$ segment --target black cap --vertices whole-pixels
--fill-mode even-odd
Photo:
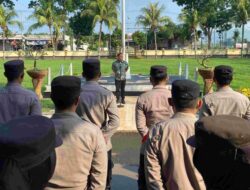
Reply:
[[[173,82],[172,87],[172,96],[173,98],[178,100],[179,101],[190,101],[196,99],[200,96],[200,88],[199,84],[190,80],[177,80]]]
[[[53,97],[55,99],[61,99],[62,101],[69,97],[76,96],[80,96],[81,83],[81,79],[79,77],[71,76],[60,76],[55,78],[54,78],[51,83],[51,97]]]
[[[224,65],[220,65],[220,66],[215,67],[214,71],[214,75],[215,79],[228,80],[232,80],[233,74],[233,68],[229,66]]]
[[[15,160],[18,164],[19,168],[23,170],[27,170],[36,166],[40,164],[46,160],[54,150],[54,148],[61,145],[62,141],[56,134],[54,125],[51,119],[41,116],[27,116],[16,119],[10,121],[4,124],[0,125],[0,152],[1,150],[0,158],[1,160],[10,159]]]
[[[152,66],[150,72],[150,76],[154,78],[160,78],[167,77],[167,67],[160,65],[154,65],[156,66]]]
[[[24,68],[24,61],[22,60],[13,60],[6,62],[4,65],[4,67],[6,75],[13,77],[18,77],[22,72],[23,74]]]
[[[92,76],[90,75],[95,75],[96,73],[100,73],[100,61],[97,59],[85,59],[83,62],[82,66],[83,68],[84,73],[89,75]]]
[[[202,144],[206,144],[208,145],[212,143],[214,144],[216,142],[210,142],[210,138],[206,138],[202,139],[198,136],[202,133],[199,132],[202,131],[206,133],[207,137],[211,136],[216,136],[229,142],[236,147],[240,148],[250,144],[250,122],[247,120],[243,119],[239,117],[226,115],[222,115],[220,116],[213,116],[205,117],[200,120],[196,123],[196,137],[202,140],[201,142],[196,145]],[[217,146],[218,148],[218,143]]]

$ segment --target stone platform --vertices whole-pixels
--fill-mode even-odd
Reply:
[[[151,89],[152,89],[152,86],[150,82],[150,77],[147,75],[131,75],[130,79],[127,79],[125,89],[126,95],[132,96],[136,96],[141,94],[142,93]],[[115,92],[115,81],[113,76],[104,76],[99,80],[99,84],[113,92]],[[181,79],[185,79],[185,76],[184,76],[173,75],[169,76],[169,81],[167,87],[168,88],[170,89],[173,81]],[[46,85],[45,96],[48,97],[49,97],[51,91],[51,87],[48,85],[47,87]],[[82,78],[82,83],[85,83],[84,78]]]

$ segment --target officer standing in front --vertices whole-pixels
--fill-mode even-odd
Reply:
[[[201,175],[194,167],[193,160],[194,149],[186,143],[188,139],[195,134],[195,130],[196,114],[201,105],[201,101],[199,98],[200,92],[200,88],[198,84],[189,80],[178,80],[172,83],[172,99],[169,99],[175,113],[173,117],[163,122],[159,123],[151,130],[146,144],[145,155],[145,170],[147,186],[147,189],[152,190],[165,190],[169,189],[174,190],[205,190],[205,185]]]
[[[97,59],[87,59],[83,61],[83,76],[86,80],[86,83],[81,87],[80,101],[79,105],[77,109],[77,113],[82,119],[90,122],[100,127],[102,131],[107,144],[108,164],[108,172],[106,189],[109,190],[111,189],[112,169],[113,165],[112,158],[112,149],[111,138],[114,134],[119,126],[119,121],[118,110],[116,102],[115,97],[112,92],[105,88],[99,85],[98,82],[101,76],[100,65],[100,61]]]
[[[145,142],[148,136],[148,133],[152,126],[171,117],[173,114],[172,106],[170,106],[168,101],[171,96],[171,91],[166,88],[167,82],[167,67],[159,65],[155,66],[152,66],[150,72],[150,81],[153,86],[153,89],[147,92],[146,92],[139,96],[136,105],[136,126],[138,131],[142,138],[142,144],[140,154],[140,159],[138,173],[138,190],[146,190],[146,185],[144,169],[144,156]]]
[[[75,113],[79,100],[81,86],[81,82],[80,78],[72,76],[59,76],[52,80],[51,87],[51,98],[55,106],[55,113],[51,118],[56,128],[57,134],[61,136],[63,140],[63,145],[56,150],[57,158],[57,165],[53,176],[49,182],[45,190],[56,190],[69,189],[80,190],[87,189],[104,190],[106,186],[107,168],[107,156],[105,140],[99,127],[89,122],[83,120]]]
[[[115,75],[115,79],[116,93],[116,99],[117,103],[120,103],[125,104],[125,95],[126,77],[126,73],[129,67],[127,62],[123,60],[123,55],[122,53],[118,53],[117,55],[117,59],[112,65],[112,69]]]
[[[242,94],[233,90],[230,86],[231,83],[233,79],[233,68],[229,66],[223,65],[221,65],[214,68],[214,80],[216,84],[217,88],[217,91],[208,95],[204,96],[203,100],[203,104],[202,108],[200,112],[200,118],[205,117],[203,116],[225,115],[230,115],[244,118],[250,120],[250,102],[248,98]]]
[[[0,91],[0,106],[1,104],[0,113],[0,123],[4,123],[8,121],[21,116],[34,115],[41,115],[41,107],[38,98],[35,93],[29,90],[24,89],[21,85],[23,81],[24,77],[24,62],[21,60],[13,60],[5,63],[4,66],[5,71],[4,74],[8,81],[7,85],[2,89]]]

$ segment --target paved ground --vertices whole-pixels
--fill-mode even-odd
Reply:
[[[136,190],[137,188],[137,170],[138,166],[128,165],[115,164],[115,166],[113,170],[112,188],[112,190]]]

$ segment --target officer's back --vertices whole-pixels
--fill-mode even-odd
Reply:
[[[5,73],[4,74],[8,81],[8,82],[5,87],[0,90],[0,102],[1,106],[0,111],[0,123],[4,123],[10,120],[21,116],[34,115],[41,115],[41,107],[38,99],[36,95],[32,91],[24,89],[21,85],[22,82],[24,77],[24,62],[21,60],[12,60],[14,61],[9,61],[4,64]]]
[[[231,115],[248,119],[250,119],[250,102],[248,98],[242,94],[233,90],[230,86],[231,83],[233,79],[233,70],[230,66],[226,66],[222,65],[221,66],[217,66],[214,71],[214,80],[216,84],[217,88],[217,91],[211,94],[206,95],[203,99],[203,104],[202,108],[200,112],[200,117],[208,116],[221,115]]]

